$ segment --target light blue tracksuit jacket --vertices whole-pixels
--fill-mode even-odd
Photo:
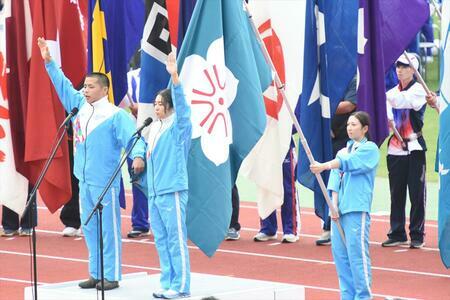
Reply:
[[[356,144],[352,140],[347,143],[347,147],[338,152],[336,156],[340,163],[340,168],[332,170],[328,184],[328,190],[338,192],[338,208],[340,216],[340,223],[345,234],[345,246],[333,221],[332,224],[332,251],[338,275],[341,294],[341,299],[371,299],[371,265],[369,251],[370,212],[376,171],[379,161],[379,151],[377,145],[364,138],[360,143]]]
[[[191,141],[192,125],[190,118],[191,110],[187,102],[181,85],[172,85],[171,90],[174,107],[174,113],[165,119],[153,122],[150,127],[148,140],[147,161],[147,170],[149,205],[151,227],[154,234],[156,247],[159,255],[161,271],[160,283],[162,288],[166,290],[170,289],[182,293],[190,293],[190,270],[189,255],[187,246],[186,209],[188,198],[188,186],[187,159]]]
[[[100,195],[119,162],[122,150],[131,144],[131,138],[136,129],[134,122],[126,112],[110,103],[106,97],[89,104],[82,93],[74,88],[54,61],[46,63],[46,68],[65,110],[69,112],[76,106],[79,110],[78,114],[72,119],[74,132],[74,174],[79,179],[80,193],[80,207],[82,228],[89,253],[89,270],[92,277],[100,279],[98,231],[98,220],[95,215],[85,227],[84,223],[97,202]],[[116,281],[121,279],[121,230],[119,198],[120,182],[120,175],[115,180],[102,201],[103,206],[103,222],[104,262],[105,278],[110,281]],[[139,140],[129,157],[145,157],[145,144],[144,140]]]

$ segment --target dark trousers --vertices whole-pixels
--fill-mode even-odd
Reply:
[[[18,230],[20,227],[29,229],[37,225],[37,209],[27,209],[24,214],[22,220],[17,213],[10,209],[5,206],[2,206],[2,225],[4,229],[11,230]],[[33,189],[29,186],[28,193]],[[36,201],[36,194],[33,200]],[[34,213],[32,216],[30,212]]]
[[[281,219],[284,234],[297,234],[297,209],[296,200],[295,177],[295,163],[293,157],[293,147],[288,152],[282,165],[283,171],[283,180],[284,196],[283,203],[281,207]],[[276,210],[266,218],[260,221],[261,227],[260,231],[268,235],[276,235],[278,227],[277,224]]]
[[[425,151],[412,151],[409,155],[401,156],[387,155],[387,165],[389,173],[389,180],[391,200],[391,205],[390,224],[391,228],[388,237],[397,240],[407,240],[405,229],[405,217],[406,195],[408,189],[411,204],[409,232],[411,240],[423,241],[424,237],[425,210],[426,202],[426,185],[425,176],[426,166]]]
[[[74,176],[73,171],[73,161],[74,163],[73,154],[73,143],[72,139],[69,139],[69,152],[70,166],[71,178],[72,196],[70,200],[63,207],[60,214],[60,219],[66,227],[72,227],[77,229],[80,228],[80,222],[79,199],[79,183],[78,179]]]
[[[238,232],[241,228],[241,226],[238,220],[239,218],[239,208],[240,202],[238,190],[236,185],[234,185],[232,189],[232,214],[230,224],[230,226],[228,227],[236,229]]]

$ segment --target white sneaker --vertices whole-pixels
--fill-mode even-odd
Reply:
[[[185,293],[179,292],[172,290],[168,290],[162,294],[162,298],[165,299],[172,299],[185,298],[190,297],[190,295],[189,293]]]
[[[297,238],[299,237],[293,234],[284,234],[282,238],[282,243],[293,243],[297,242],[299,238]]]
[[[153,298],[161,299],[163,298],[163,294],[169,290],[161,289],[155,292],[153,292]]]
[[[81,230],[73,227],[64,227],[66,228],[62,231],[62,235],[65,237],[77,237],[81,236]]]
[[[273,235],[268,235],[262,232],[258,232],[254,237],[254,241],[256,242],[260,242],[272,240],[276,240],[277,238],[277,234]]]

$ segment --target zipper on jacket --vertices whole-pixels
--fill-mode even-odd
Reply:
[[[89,123],[94,113],[95,108],[92,105],[92,112],[87,121],[85,129],[85,133],[84,148],[85,148],[84,154],[84,158],[83,175],[83,180],[86,181],[85,172],[86,166],[87,148],[87,131]]]
[[[155,184],[154,167],[153,156],[153,152],[155,144],[156,139],[158,135],[161,131],[163,126],[163,122],[161,120],[161,125],[152,142],[150,157],[151,162],[152,178],[152,184],[154,195],[156,196]]]

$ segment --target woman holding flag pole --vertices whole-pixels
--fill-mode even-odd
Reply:
[[[315,175],[327,170],[331,170],[328,186],[328,190],[331,191],[334,205],[338,207],[338,215],[331,214],[331,218],[335,221],[339,219],[345,234],[345,242],[340,234],[336,234],[336,222],[332,222],[331,232],[332,246],[332,251],[338,275],[341,294],[341,299],[371,299],[371,265],[369,248],[370,213],[375,177],[380,155],[376,144],[368,140],[369,116],[366,112],[357,111],[350,116],[347,123],[347,132],[350,139],[346,147],[338,152],[335,159],[322,163],[315,162],[311,164],[310,169]]]

